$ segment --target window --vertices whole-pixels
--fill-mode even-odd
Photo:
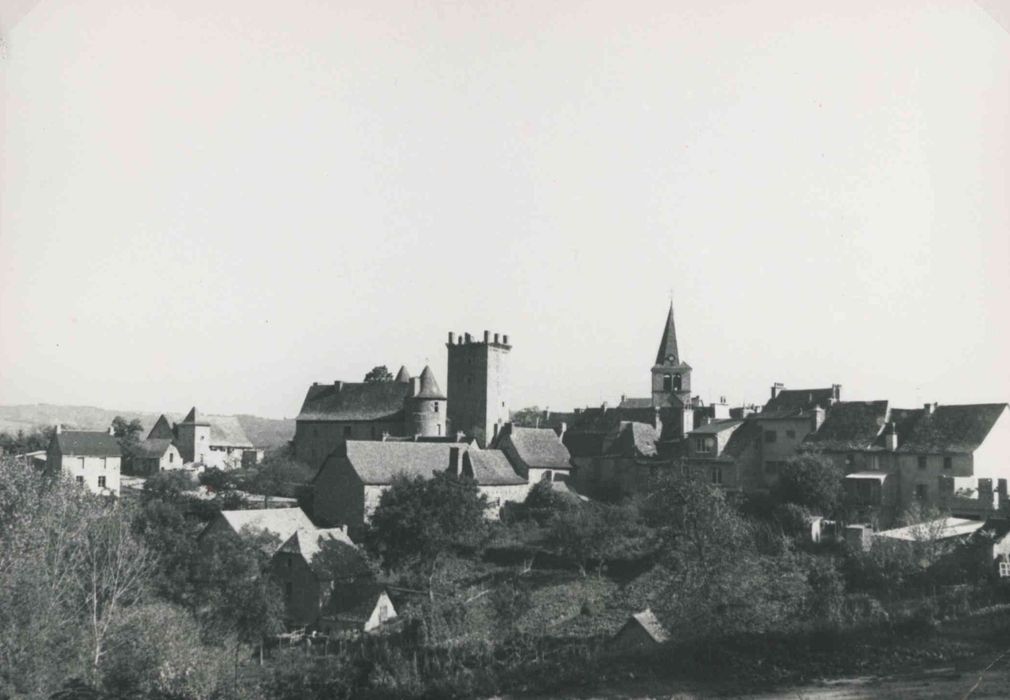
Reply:
[[[786,430],[786,434],[787,438],[791,439],[795,439],[796,437],[796,431],[792,429],[788,429],[790,430]]]
[[[343,427],[343,436],[344,438],[348,438],[352,436],[352,426],[347,425]]]
[[[84,477],[82,476],[77,476],[75,480],[77,485],[83,485],[84,483]]]
[[[682,381],[680,375],[674,375],[673,380],[673,391],[680,391],[682,387]]]
[[[945,495],[954,495],[954,479],[951,477],[942,475],[938,477],[938,493]]]
[[[541,477],[541,481],[552,481],[552,471],[548,470],[545,470],[542,475]]]
[[[388,607],[385,603],[380,603],[379,608],[379,622],[382,623],[386,621],[389,618]]]
[[[915,489],[915,497],[921,501],[925,501],[928,497],[928,486],[925,484],[916,484]]]
[[[923,470],[927,469],[927,457],[924,455],[919,455],[917,461],[918,469]]]
[[[98,487],[101,488],[106,488],[106,477],[103,475],[98,477]]]
[[[442,425],[437,423],[436,427],[436,431],[438,436],[442,436]]]
[[[1010,562],[1004,561],[999,561],[999,577],[1004,578],[1010,577]]]
[[[720,467],[714,467],[711,471],[711,477],[712,483],[717,484],[722,484],[722,471]]]
[[[711,453],[713,450],[713,442],[711,438],[703,437],[697,437],[695,440],[695,450],[699,453]]]
[[[668,391],[672,390],[673,383],[672,380],[672,376],[668,374],[663,376],[663,390]]]
[[[170,452],[169,453],[169,461],[170,463],[174,463],[174,453]]]
[[[952,468],[952,457],[946,455],[943,459],[943,469],[946,471],[950,471]]]
[[[439,413],[439,404],[438,402],[434,402],[433,407],[433,412],[435,413]]]
[[[777,433],[772,430],[764,432],[764,443],[775,443],[777,440]]]

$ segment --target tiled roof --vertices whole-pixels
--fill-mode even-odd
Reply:
[[[665,642],[670,638],[669,635],[650,608],[643,611],[632,615],[632,619],[640,625],[656,643],[661,643]]]
[[[985,521],[951,517],[947,517],[875,533],[874,537],[905,541],[940,540],[969,535],[980,529],[985,525]]]
[[[924,413],[923,409],[912,409],[892,408],[888,417],[889,421],[893,423],[898,436],[898,442],[899,446],[905,442],[910,434],[915,425]],[[883,432],[876,443],[883,448],[885,441]]]
[[[446,399],[446,397],[439,387],[432,371],[429,366],[426,365],[420,376],[420,387],[416,398],[425,399]]]
[[[770,399],[765,405],[762,413],[773,411],[809,410],[815,407],[829,408],[836,392],[833,387],[816,389],[782,389],[775,398]]]
[[[204,416],[205,422],[210,423],[210,446],[246,447],[252,449],[253,445],[247,436],[237,417],[233,416]]]
[[[146,437],[149,439],[173,439],[174,435],[172,428],[168,420],[163,413],[158,419]]]
[[[383,485],[390,484],[396,476],[431,478],[435,472],[445,471],[449,468],[451,449],[456,448],[460,450],[460,459],[469,446],[463,443],[397,442],[379,441],[347,440],[344,451],[330,456],[321,469],[326,469],[331,460],[346,459],[364,484]]]
[[[56,437],[59,447],[62,456],[118,457],[122,456],[121,449],[117,438],[104,431],[95,432],[89,431],[61,431]]]
[[[384,419],[393,420],[402,420],[404,399],[409,395],[411,384],[393,381],[388,382],[354,383],[343,383],[339,386],[331,384],[310,386],[297,420],[342,421],[358,421]]]
[[[602,448],[603,454],[617,454],[628,457],[651,457],[657,454],[656,444],[660,439],[660,435],[651,424],[635,422],[622,422],[609,433],[605,439]]]
[[[970,453],[979,447],[997,421],[1008,409],[1007,403],[993,404],[943,405],[936,407],[931,415],[924,411],[911,428],[904,444],[899,443],[898,451],[918,453],[931,452],[943,452]]]
[[[519,475],[514,469],[503,452],[499,450],[491,450],[469,449],[463,457],[465,467],[469,466],[469,475],[482,486],[508,485],[519,485],[527,483],[527,479]]]
[[[266,531],[277,537],[280,543],[284,543],[298,530],[314,530],[315,526],[301,508],[286,508],[222,511],[220,515],[235,533],[240,533],[247,528],[252,531]]]
[[[708,424],[700,426],[688,432],[691,434],[696,434],[700,435],[707,434],[717,434],[729,430],[733,430],[744,422],[742,419],[723,419],[714,421]]]
[[[679,364],[679,356],[674,319],[674,311],[672,301],[671,301],[660,344],[657,353],[655,365],[674,365]]]
[[[370,581],[335,587],[324,607],[323,613],[324,617],[331,617],[341,621],[363,625],[370,617],[376,606],[381,595],[387,592],[383,586],[376,582]]]
[[[651,397],[645,398],[629,398],[625,397],[618,405],[617,409],[634,409],[653,408],[653,400]]]
[[[149,438],[137,443],[132,448],[133,456],[139,458],[153,458],[160,459],[172,444],[172,439],[155,438],[153,439]]]
[[[505,433],[503,445],[511,445],[518,458],[527,468],[556,469],[572,469],[571,458],[568,450],[553,430],[542,428],[541,429],[513,427]],[[506,453],[512,452],[506,448]]]
[[[337,568],[349,578],[368,573],[368,567],[361,553],[342,528],[298,530],[278,549],[278,553],[300,554],[306,563],[320,574],[329,575]],[[323,550],[326,555],[316,558]]]
[[[888,414],[888,402],[884,400],[865,402],[849,401],[836,403],[831,409],[825,421],[816,432],[809,434],[803,442],[830,451],[864,450],[872,448],[883,428]]]

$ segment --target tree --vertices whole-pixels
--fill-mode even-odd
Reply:
[[[366,374],[364,378],[364,383],[388,382],[393,381],[394,378],[385,365],[375,367]]]
[[[834,513],[842,504],[844,499],[843,474],[829,458],[817,454],[809,453],[792,457],[782,466],[775,490],[776,497],[782,502],[803,506],[815,513],[828,516]]]
[[[169,503],[180,503],[190,497],[186,494],[195,488],[194,480],[188,472],[181,470],[166,470],[154,474],[145,480],[141,497],[141,501],[145,503],[153,499],[157,499]]]
[[[429,479],[418,477],[397,477],[383,494],[372,516],[365,540],[369,549],[380,557],[386,569],[418,563],[429,564],[440,554],[454,547],[475,545],[480,542],[487,529],[485,515],[488,505],[487,498],[472,479],[459,477],[449,472],[438,472]]]
[[[547,524],[547,543],[560,555],[572,561],[585,578],[589,564],[595,564],[597,575],[601,574],[604,565],[608,559],[625,558],[648,551],[651,541],[651,534],[641,521],[638,511],[632,504],[614,505],[591,503],[558,511]]]
[[[112,421],[113,434],[117,437],[121,449],[126,456],[132,455],[136,446],[140,439],[139,437],[143,430],[143,426],[139,419],[128,420],[120,416],[115,416]]]
[[[534,406],[525,407],[512,412],[511,417],[512,424],[518,427],[539,427],[540,420],[543,413],[539,407],[534,405]]]

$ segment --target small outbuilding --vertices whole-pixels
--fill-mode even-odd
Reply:
[[[653,612],[647,608],[646,610],[633,614],[611,640],[610,645],[611,649],[617,652],[650,651],[671,639],[669,634]]]

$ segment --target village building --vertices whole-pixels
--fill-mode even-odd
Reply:
[[[235,537],[243,535],[261,536],[266,534],[270,541],[265,547],[272,555],[299,530],[311,531],[316,529],[314,524],[301,508],[294,508],[279,508],[221,511],[205,526],[198,536],[198,542],[204,547],[208,546],[211,539],[217,537]]]
[[[119,442],[114,435],[111,427],[106,431],[76,431],[64,430],[58,424],[47,450],[46,463],[47,473],[54,475],[60,473],[67,475],[80,485],[85,486],[95,494],[119,496],[120,492],[121,459],[122,455]]]
[[[347,440],[380,440],[391,437],[447,438],[448,399],[442,392],[430,367],[426,366],[419,377],[411,377],[406,367],[401,367],[393,381],[357,382],[338,381],[328,384],[315,383],[309,388],[296,421],[296,431],[292,444],[295,458],[316,469]]]
[[[366,584],[335,584],[318,623],[319,630],[325,634],[354,636],[364,633],[374,633],[380,630],[382,626],[395,620],[397,616],[397,612],[386,588],[377,582]]]
[[[307,627],[316,623],[335,586],[340,586],[342,591],[348,585],[357,583],[367,585],[372,583],[372,574],[362,554],[348,536],[345,528],[298,530],[284,542],[273,556],[268,567],[268,573],[283,591],[286,622],[293,627]]]
[[[504,425],[510,421],[509,397],[510,389],[509,354],[512,348],[507,334],[491,333],[485,329],[482,343],[468,333],[461,333],[458,337],[452,332],[448,333],[447,347],[448,363],[449,426],[452,431],[459,432],[476,441],[479,447],[484,448],[490,446]]]
[[[148,476],[162,471],[190,467],[214,467],[226,470],[255,465],[263,459],[263,451],[254,447],[238,420],[235,416],[210,416],[199,413],[194,406],[183,420],[173,425],[164,414],[159,417],[145,439],[130,448],[130,453],[124,457],[124,472],[134,476]]]
[[[516,472],[504,454],[497,450],[482,450],[475,444],[434,442],[367,441],[349,440],[328,457],[315,477],[314,515],[319,522],[329,525],[346,525],[354,532],[368,521],[378,504],[382,494],[398,476],[430,478],[437,472],[449,471],[475,480],[480,490],[490,501],[489,517],[498,518],[498,507],[506,502],[524,500],[529,488],[527,479]]]
[[[508,424],[500,434],[494,446],[502,451],[517,472],[531,484],[544,480],[553,481],[568,481],[573,468],[569,451],[555,431],[547,428],[530,428],[516,427]]]
[[[604,435],[599,445],[586,445],[584,439],[570,441],[568,445],[572,451],[571,460],[575,467],[571,479],[577,492],[593,498],[610,500],[614,498],[642,492],[648,488],[649,481],[663,469],[670,469],[672,461],[658,458],[659,433],[649,424],[630,421],[623,421],[615,425]]]
[[[724,418],[706,423],[687,433],[685,456],[686,464],[697,476],[727,489],[737,490],[741,487],[735,460],[726,454],[726,449],[735,432],[743,425],[744,421],[739,419]]]

